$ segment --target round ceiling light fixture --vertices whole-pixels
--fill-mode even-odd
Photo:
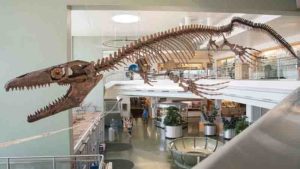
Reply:
[[[129,14],[118,14],[120,15],[116,15],[112,17],[112,19],[114,22],[121,23],[135,23],[139,21],[140,19],[138,16]]]

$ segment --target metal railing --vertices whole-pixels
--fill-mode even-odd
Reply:
[[[104,143],[105,136],[104,129],[104,113],[99,113],[99,115],[95,120],[89,127],[86,131],[80,138],[77,142],[74,147],[74,153],[83,155],[84,154],[98,154],[100,153],[99,150],[101,143]]]
[[[103,169],[104,163],[104,156],[102,155],[96,154],[94,155],[79,155],[57,156],[39,156],[17,157],[0,157],[0,169]]]

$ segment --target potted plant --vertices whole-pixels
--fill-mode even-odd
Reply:
[[[224,139],[230,140],[231,139],[236,135],[236,129],[235,131],[236,125],[238,118],[231,116],[233,117],[226,117],[228,118],[222,117],[222,119],[224,127]]]
[[[175,138],[182,137],[182,118],[180,114],[179,113],[179,109],[177,107],[171,106],[167,108],[167,114],[164,119],[165,131],[165,137],[168,138]]]
[[[237,120],[235,130],[236,134],[239,134],[241,132],[249,126],[249,122],[245,119],[247,119],[247,116],[243,116],[241,117]]]
[[[204,134],[207,136],[215,136],[216,134],[216,125],[215,123],[216,117],[218,113],[218,108],[214,107],[213,107],[211,112],[209,113],[207,112],[203,114],[205,114],[206,118],[206,121],[204,125]],[[203,107],[201,108],[203,112],[204,112],[205,107],[204,109]]]

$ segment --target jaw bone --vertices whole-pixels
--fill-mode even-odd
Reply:
[[[40,109],[31,114],[27,117],[27,122],[33,122],[39,120],[43,118],[51,116],[65,110],[79,106],[80,104],[88,94],[97,84],[103,77],[103,75],[98,75],[93,67],[93,63],[90,63],[82,61],[74,61],[59,65],[25,74],[15,78],[8,82],[5,86],[6,91],[17,89],[16,90],[32,89],[37,87],[41,87],[50,86],[51,83],[56,83],[59,85],[66,85],[70,86],[66,94],[51,103],[43,108]]]

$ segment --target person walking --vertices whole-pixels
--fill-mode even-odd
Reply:
[[[127,129],[129,137],[132,137],[132,132],[133,122],[132,117],[128,117],[130,118],[125,118],[125,125]]]
[[[146,124],[148,121],[148,112],[147,107],[144,107],[143,113],[142,117],[143,115],[143,120]]]

